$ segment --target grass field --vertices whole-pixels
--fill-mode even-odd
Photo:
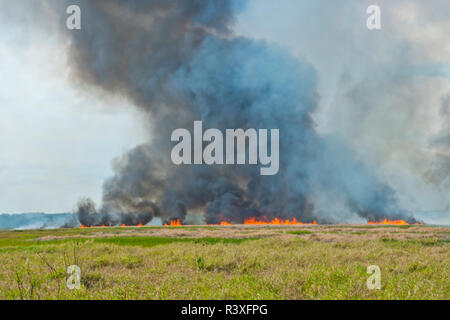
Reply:
[[[0,231],[0,299],[446,299],[450,299],[449,271],[450,257],[450,228],[419,226],[331,225],[327,226],[216,226],[65,229],[22,231]],[[81,289],[69,290],[66,285],[68,265],[78,265],[81,269]],[[381,290],[368,290],[366,283],[368,276],[367,267],[371,265],[378,265],[381,271]]]

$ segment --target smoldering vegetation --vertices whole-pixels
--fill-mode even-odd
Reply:
[[[83,199],[78,204],[78,209],[77,213],[78,219],[82,225],[87,226],[108,226],[123,225],[130,226],[145,225],[151,221],[153,217],[153,212],[151,211],[130,212],[124,213],[114,213],[114,214],[107,210],[107,208],[103,207],[102,211],[98,212],[92,200],[88,199]]]

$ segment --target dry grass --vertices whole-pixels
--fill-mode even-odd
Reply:
[[[450,292],[448,274],[450,258],[449,243],[450,233],[448,228],[423,227],[344,226],[266,227],[233,226],[229,227],[128,228],[50,230],[15,232],[0,232],[0,298],[7,299],[373,299],[450,299]],[[80,265],[82,272],[82,285],[80,290],[66,289],[66,267],[71,264]],[[367,266],[376,264],[381,268],[382,290],[367,290]]]

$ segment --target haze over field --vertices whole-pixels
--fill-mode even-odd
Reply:
[[[97,221],[111,221],[120,214],[140,213],[167,221],[203,211],[205,222],[216,223],[223,219],[238,222],[252,216],[295,217],[305,221],[338,222],[360,222],[388,217],[423,220],[430,223],[450,224],[450,41],[449,2],[444,0],[420,1],[377,1],[382,10],[382,31],[368,31],[365,25],[367,7],[372,1],[280,1],[268,3],[255,0],[218,2],[168,1],[79,1],[84,23],[80,31],[65,30],[65,8],[74,1],[22,1],[15,3],[0,0],[0,100],[0,184],[8,187],[0,189],[0,212],[46,211],[50,212],[73,211],[78,200],[85,196],[91,197],[98,206],[86,200],[80,207],[87,214],[101,213]],[[256,167],[175,167],[170,162],[170,132],[177,127],[192,128],[193,119],[215,128],[280,128],[280,174],[262,179]]]

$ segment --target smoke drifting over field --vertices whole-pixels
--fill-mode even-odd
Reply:
[[[243,7],[244,1],[199,1],[195,0],[165,1],[105,1],[79,1],[88,23],[82,30],[67,33],[71,38],[70,60],[72,68],[83,86],[96,87],[112,95],[123,95],[144,111],[151,130],[151,141],[132,150],[115,162],[115,175],[104,183],[103,205],[97,209],[89,199],[80,202],[78,210],[80,222],[87,225],[145,224],[157,215],[166,222],[176,218],[184,220],[188,212],[204,212],[206,223],[215,223],[225,220],[240,222],[249,217],[295,217],[301,221],[338,222],[347,220],[349,213],[357,213],[361,218],[374,220],[390,217],[411,220],[397,205],[395,194],[389,187],[378,181],[374,174],[342,143],[336,139],[318,136],[311,115],[318,106],[315,69],[310,65],[267,43],[233,35],[231,29],[234,19]],[[260,176],[258,166],[241,165],[237,166],[174,166],[170,159],[170,133],[177,128],[192,128],[193,120],[202,120],[205,128],[280,128],[280,170],[277,176]],[[345,204],[334,216],[324,215],[316,209],[316,204],[325,198]]]

